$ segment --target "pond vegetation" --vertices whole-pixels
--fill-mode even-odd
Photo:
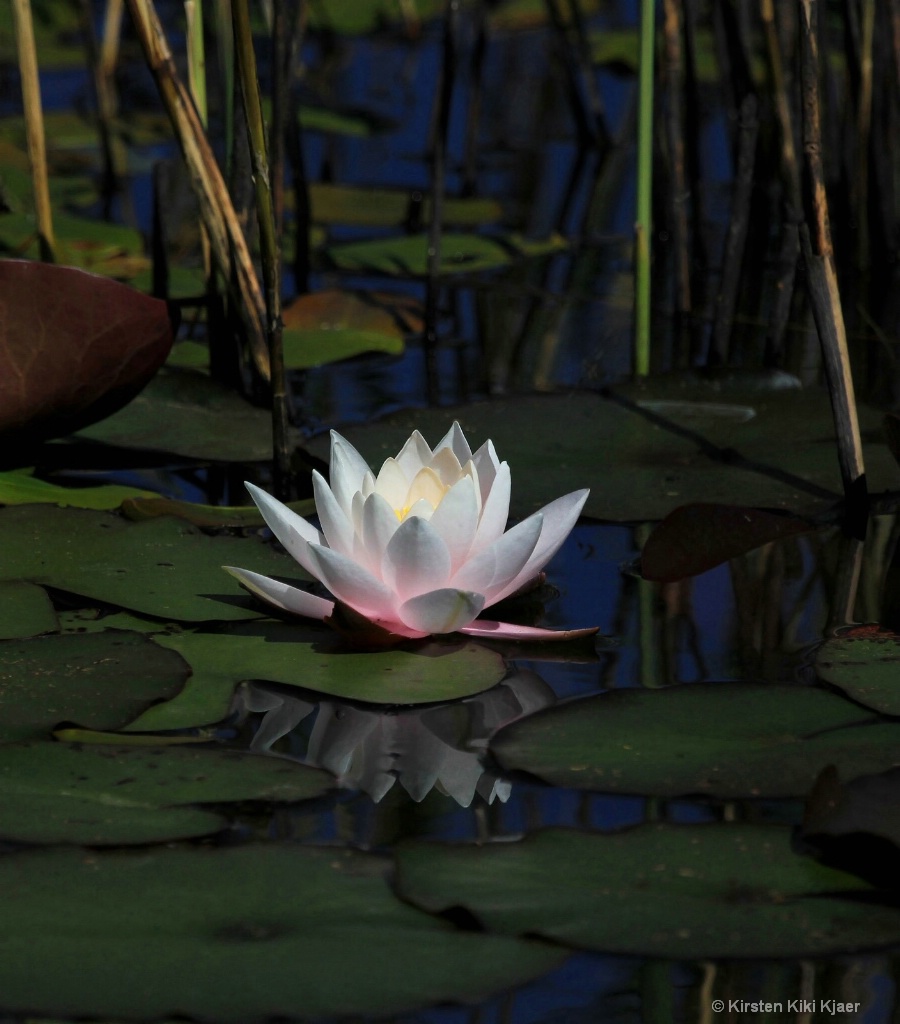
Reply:
[[[446,1024],[735,1019],[765,1001],[765,1020],[893,1020],[900,974],[900,741],[897,357],[900,23],[892,4],[746,1],[639,4],[626,0],[298,0],[289,4],[15,1],[1,29],[0,198],[0,1013],[7,1021],[340,1020]],[[511,467],[510,524],[569,492],[590,487],[580,522],[526,592],[478,576],[506,635],[376,636],[369,607],[338,607],[273,537],[244,482],[271,492],[299,517],[316,517],[336,427],[375,472],[417,430],[434,445],[458,421],[474,450],[489,440]],[[221,567],[233,566],[314,592],[329,611],[309,619],[275,609]],[[600,635],[524,643],[534,626],[561,631],[599,625]]]

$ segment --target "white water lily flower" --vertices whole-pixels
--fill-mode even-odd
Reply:
[[[313,473],[314,494],[322,532],[258,487],[246,485],[268,526],[299,564],[326,587],[336,599],[387,632],[409,639],[456,631],[476,636],[523,639],[556,639],[595,633],[596,629],[561,632],[476,619],[483,610],[532,582],[560,547],[574,525],[589,493],[586,489],[560,497],[507,531],[510,491],[509,464],[500,462],[490,440],[473,453],[457,422],[433,451],[416,430],[395,458],[388,458],[375,477],[354,446],[332,430],[330,486],[318,472]],[[224,567],[253,593],[282,610],[322,620],[331,616],[335,603],[244,569]]]

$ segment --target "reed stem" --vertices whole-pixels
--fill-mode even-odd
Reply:
[[[651,293],[650,240],[652,211],[653,101],[655,12],[655,0],[641,0],[637,169],[637,212],[635,228],[635,339],[634,372],[637,377],[647,376],[650,368],[650,301]]]

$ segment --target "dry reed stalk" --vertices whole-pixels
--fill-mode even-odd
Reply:
[[[41,258],[48,262],[55,262],[55,245],[49,189],[42,108],[36,49],[30,0],[12,0],[12,5],[23,101],[27,150],[31,173],[35,210],[40,242]]]
[[[171,121],[186,164],[215,259],[226,281],[237,290],[234,305],[239,311],[249,344],[252,361],[258,375],[267,383],[270,379],[270,366],[265,334],[265,305],[248,246],[214,155],[190,95],[177,73],[168,44],[152,0],[128,0],[130,13],[150,68]]]

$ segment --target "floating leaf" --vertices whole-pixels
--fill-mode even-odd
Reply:
[[[154,379],[142,393],[116,415],[79,432],[80,437],[109,444],[144,450],[161,451],[203,460],[248,462],[272,458],[271,413],[249,404],[231,390],[201,374],[185,370],[167,368]],[[297,443],[297,434],[291,432],[291,443]]]
[[[860,632],[849,632],[828,640],[817,650],[815,669],[818,677],[839,688],[851,698],[877,711],[892,715],[900,715],[900,675],[897,670],[900,663],[900,636],[888,631],[865,629]]]
[[[697,575],[766,543],[809,532],[816,528],[811,522],[794,515],[743,506],[696,503],[674,509],[651,533],[641,553],[641,574],[645,579],[659,581],[674,581]]]
[[[54,213],[53,223],[58,259],[68,265],[68,269],[78,268],[99,275],[130,278],[149,268],[149,259],[144,253],[143,238],[136,229],[117,224],[60,213]],[[33,213],[0,214],[0,249],[14,256],[37,261],[40,257],[40,243],[37,222]]]
[[[126,499],[142,498],[155,499],[156,495],[152,492],[114,484],[85,487],[65,487],[33,477],[33,468],[0,472],[0,505],[51,503],[58,505],[101,510],[115,509]]]
[[[152,709],[129,727],[135,731],[156,731],[203,725],[221,720],[227,715],[236,684],[244,680],[260,680],[302,687],[315,692],[382,705],[439,702],[470,696],[492,687],[505,676],[505,664],[499,655],[473,642],[458,644],[432,643],[414,650],[400,649],[364,653],[349,650],[327,627],[301,622],[297,624],[263,621],[214,633],[189,632],[157,637],[157,642],[177,652],[190,664],[193,675],[180,698]]]
[[[110,513],[41,505],[11,507],[0,511],[0,549],[5,553],[0,568],[0,580],[29,580],[156,617],[184,621],[198,621],[257,618],[260,612],[231,577],[220,568],[224,564],[251,565],[262,574],[302,576],[302,571],[290,557],[278,554],[258,537],[208,536],[189,524],[168,517],[134,524]]]
[[[155,1020],[171,1015],[227,1023],[283,1018],[364,1015],[386,1016],[441,1001],[475,1000],[521,983],[561,964],[565,954],[543,944],[462,932],[398,901],[388,885],[389,860],[347,849],[268,844],[230,848],[157,849],[131,854],[59,850],[9,854],[0,860],[0,891],[4,892],[4,925],[0,945],[0,988],[5,1012],[47,1016]],[[34,971],[34,963],[53,964],[53,971]]]
[[[287,759],[246,754],[221,748],[72,745],[64,743],[30,743],[0,748],[0,837],[22,842],[114,845],[163,841],[202,835],[221,830],[228,822],[222,816],[182,805],[253,800],[291,802],[322,795],[334,785],[330,774]]]
[[[379,467],[385,458],[396,454],[415,428],[435,444],[457,418],[474,447],[492,438],[500,458],[509,462],[512,470],[512,515],[521,518],[568,491],[586,486],[592,489],[583,514],[596,518],[629,522],[661,519],[686,501],[802,509],[824,508],[838,501],[841,487],[828,397],[824,394],[756,394],[757,415],[750,421],[697,420],[687,437],[680,423],[642,414],[639,410],[596,394],[578,392],[564,395],[517,396],[461,406],[398,412],[366,426],[348,426],[341,431],[371,464]],[[873,490],[896,477],[896,466],[884,445],[866,443],[867,475]],[[309,451],[327,459],[330,442],[324,434],[308,443]],[[878,416],[861,405],[859,410],[862,428],[867,431]],[[735,452],[748,455],[744,464]]]
[[[412,214],[414,205],[418,205],[416,215],[423,224],[430,221],[430,198],[421,192],[413,194],[410,190],[368,188],[330,183],[312,182],[310,186],[311,216],[314,222],[328,224],[343,224],[372,227],[400,227],[406,224]],[[495,200],[484,198],[469,198],[463,199],[446,196],[442,209],[443,224],[471,227],[478,227],[499,221],[503,214],[502,205]]]
[[[38,263],[0,260],[0,433],[7,444],[26,435],[28,440],[62,435],[108,414],[129,401],[147,382],[163,362],[173,341],[166,305],[121,284],[74,269]]]
[[[125,498],[121,506],[121,512],[129,520],[138,522],[165,516],[175,516],[202,528],[214,528],[229,527],[234,528],[261,527],[265,525],[264,519],[256,506],[212,506],[154,496]],[[304,517],[315,515],[316,510],[314,499],[286,503],[291,510]]]
[[[552,254],[566,248],[566,242],[559,235],[540,241],[530,241],[516,235],[499,237],[448,232],[441,237],[441,258],[439,272],[443,274],[469,273],[505,267],[522,258]],[[395,236],[390,238],[336,244],[326,247],[326,255],[339,269],[409,276],[423,276],[427,274],[429,239],[425,234]]]
[[[409,844],[398,852],[398,888],[403,897],[433,913],[463,907],[489,930],[512,935],[539,935],[566,945],[612,953],[680,959],[803,957],[878,947],[900,941],[900,911],[834,898],[835,894],[853,897],[869,889],[862,881],[792,853],[790,829],[770,826],[648,824],[613,835],[594,835],[565,830],[546,830],[515,843],[472,845]]]
[[[109,630],[102,633],[45,637],[0,643],[0,741],[7,742],[46,736],[55,725],[71,721],[99,730],[119,730],[157,700],[171,699],[181,688],[189,673],[187,665],[175,652],[161,648],[139,633]]]
[[[23,639],[57,631],[59,627],[57,616],[49,597],[43,588],[31,583],[20,581],[0,582],[0,640]]]
[[[900,742],[900,724],[874,723],[872,714],[832,694],[804,687],[745,683],[704,683],[669,687],[661,690],[624,689],[569,703],[531,716],[498,732],[490,747],[505,768],[524,769],[556,785],[612,792],[673,797],[698,794],[727,798],[800,796],[807,793],[822,767],[833,762],[848,779],[896,764]]]

